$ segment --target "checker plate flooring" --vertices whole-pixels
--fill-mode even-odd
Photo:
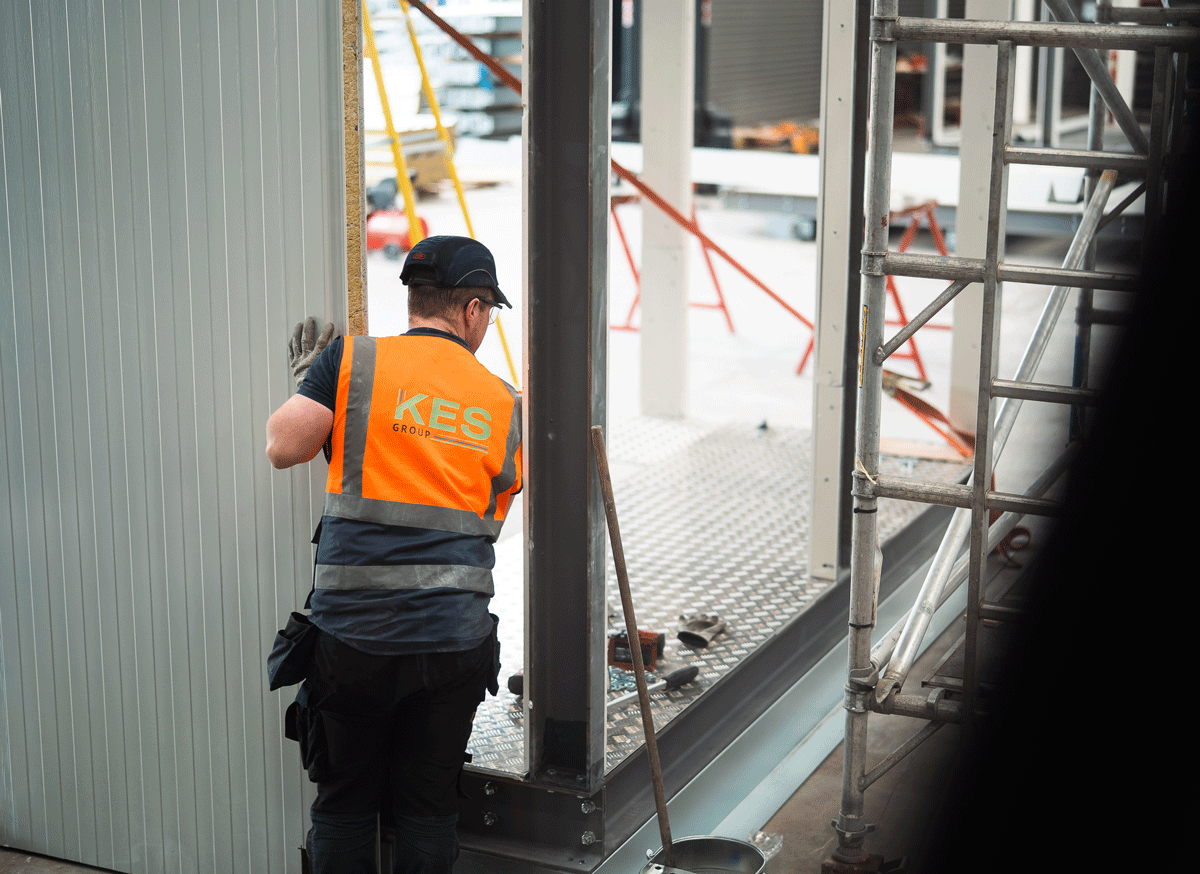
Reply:
[[[634,607],[640,629],[666,633],[667,642],[659,673],[691,665],[700,667],[697,679],[678,690],[651,693],[654,723],[658,731],[811,603],[830,583],[809,582],[807,554],[811,441],[807,430],[731,425],[709,426],[693,422],[646,418],[610,423],[606,446]],[[499,615],[503,663],[499,695],[480,704],[469,749],[474,767],[514,775],[525,774],[523,714],[519,697],[507,691],[507,679],[523,665],[523,536],[509,536],[498,542],[493,611]],[[606,773],[642,746],[644,740],[636,699],[608,711]],[[968,469],[964,463],[882,456],[881,472],[943,482],[958,481]],[[718,614],[728,625],[706,650],[688,647],[674,637],[682,613]],[[885,541],[926,509],[923,504],[882,499],[878,515],[880,540]],[[610,632],[625,629],[610,551],[606,565]]]

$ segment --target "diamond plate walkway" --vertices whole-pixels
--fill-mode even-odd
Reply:
[[[808,514],[810,510],[810,436],[808,430],[724,424],[713,426],[687,421],[639,417],[610,423],[608,447],[617,508],[639,626],[668,636],[660,671],[695,665],[701,670],[697,680],[675,691],[653,693],[655,725],[660,729],[810,604],[826,587],[808,580]],[[470,748],[474,767],[518,775],[524,772],[523,716],[517,697],[506,690],[505,679],[520,668],[523,655],[523,605],[522,538],[508,534],[497,546],[496,593],[492,608],[501,618],[502,670],[500,695],[481,704]],[[606,768],[610,771],[642,746],[644,738],[635,701],[610,712]],[[688,647],[674,637],[682,613],[716,613],[729,625],[707,650]],[[959,462],[888,458],[888,472],[947,482],[961,478],[967,467]],[[883,539],[899,530],[923,510],[923,506],[888,500],[880,510]],[[612,630],[624,629],[611,559],[608,563],[609,625]]]

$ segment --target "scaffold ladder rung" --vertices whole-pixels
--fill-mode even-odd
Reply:
[[[1055,385],[1014,381],[996,378],[992,380],[991,391],[992,397],[1005,397],[1073,405],[1082,404],[1094,405],[1099,403],[1100,393],[1094,390]]]

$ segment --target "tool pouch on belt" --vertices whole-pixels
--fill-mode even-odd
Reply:
[[[499,617],[494,614],[488,613],[493,622],[492,638],[493,646],[493,657],[492,670],[490,674],[487,686],[488,692],[493,696],[497,695],[499,690],[498,679],[501,665],[500,658],[500,644],[498,634],[498,627]]]
[[[267,659],[267,670],[270,691],[301,682],[307,677],[318,637],[318,630],[303,613],[292,612],[284,629],[277,632],[272,649]]]
[[[308,683],[299,689],[296,700],[285,710],[284,723],[284,737],[298,743],[302,762],[312,782],[324,780],[328,772],[328,756],[323,721],[320,713],[316,708],[309,706],[308,693]]]

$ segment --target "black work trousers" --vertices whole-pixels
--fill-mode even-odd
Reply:
[[[382,811],[397,829],[396,871],[417,874],[447,874],[458,852],[455,830],[458,808],[458,785],[475,711],[496,675],[494,640],[464,652],[384,656],[366,654],[321,632],[309,676],[301,688],[294,715],[304,763],[317,789],[308,848],[314,874],[371,874],[375,869],[374,817]]]

